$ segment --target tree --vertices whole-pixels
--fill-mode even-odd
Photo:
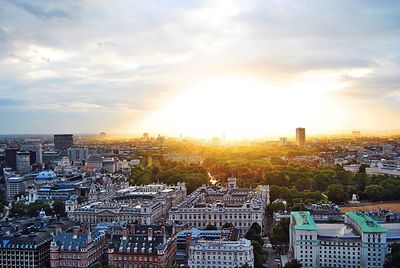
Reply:
[[[206,226],[206,230],[218,230],[218,229],[215,225],[209,224]]]
[[[222,227],[222,229],[234,227],[235,226],[231,223],[225,223]]]
[[[386,259],[384,264],[384,268],[395,268],[400,267],[400,243],[395,243],[391,245],[391,253],[386,256]]]
[[[263,249],[261,244],[259,242],[255,241],[251,241],[251,243],[253,247],[254,263],[254,267],[258,268],[259,267],[261,268],[265,262],[267,258],[267,254],[266,253]]]
[[[273,245],[287,245],[289,241],[289,230],[290,220],[288,219],[283,219],[280,221],[271,229],[269,237],[270,240]]]
[[[328,199],[333,202],[339,204],[345,202],[347,199],[347,194],[343,186],[339,184],[331,184],[330,186],[329,184],[327,191]]]
[[[297,180],[295,184],[295,188],[299,191],[309,190],[310,189],[312,185],[311,184],[311,180],[307,178],[302,178],[298,180]]]
[[[54,201],[53,206],[53,210],[56,215],[64,216],[65,212],[65,203],[62,201],[56,200],[58,201]]]
[[[260,225],[256,222],[255,222],[251,225],[250,229],[253,229],[257,234],[261,234],[262,229]]]
[[[302,264],[296,259],[294,259],[289,262],[285,264],[284,268],[301,268],[302,266]]]
[[[370,185],[365,187],[365,192],[364,192],[367,197],[373,201],[379,201],[383,198],[385,190],[384,187],[383,187],[379,185]]]
[[[279,201],[280,202],[273,202],[270,204],[269,205],[267,209],[269,215],[272,215],[274,212],[283,211],[285,210],[285,205],[284,203]]]

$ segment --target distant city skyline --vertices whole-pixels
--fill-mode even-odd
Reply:
[[[12,1],[2,0],[0,12],[0,134],[59,133],[96,133],[139,134],[146,132],[172,136],[180,135],[199,138],[219,137],[225,131],[227,139],[238,139],[289,136],[299,124],[307,129],[307,134],[339,134],[344,130],[359,130],[363,133],[375,133],[400,129],[400,37],[399,32],[400,2],[396,1],[203,1],[122,1],[111,4],[107,1]]]

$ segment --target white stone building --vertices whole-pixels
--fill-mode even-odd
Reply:
[[[237,241],[211,240],[202,239],[191,242],[189,253],[188,266],[192,268],[209,268],[218,267],[223,268],[240,267],[246,263],[253,268],[254,264],[253,247],[249,240],[243,238]]]
[[[333,224],[326,223],[320,224],[316,224],[308,212],[291,212],[290,235],[290,245],[289,250],[293,258],[299,260],[304,268],[311,267],[332,267],[355,268],[368,268],[383,267],[384,261],[389,248],[389,244],[400,240],[400,224],[379,224],[365,214],[359,212],[355,213],[351,212],[346,213],[345,219],[345,223]]]
[[[225,223],[231,223],[237,228],[242,230],[242,234],[246,232],[254,222],[258,223],[260,226],[264,226],[265,214],[265,208],[269,202],[269,187],[265,184],[254,189],[234,188],[221,188],[217,189],[210,187],[203,187],[199,188],[186,198],[183,202],[176,206],[172,207],[169,213],[169,222],[172,224],[177,223],[196,228],[203,229],[208,225],[213,225],[220,229]],[[237,186],[233,178],[229,178],[229,186]]]

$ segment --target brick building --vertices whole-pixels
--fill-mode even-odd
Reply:
[[[50,259],[51,267],[88,267],[96,261],[105,261],[106,245],[106,240],[104,234],[96,231],[92,232],[89,230],[81,233],[78,227],[74,228],[72,233],[58,233],[53,239],[50,246]]]
[[[138,267],[159,268],[174,264],[175,260],[176,242],[174,235],[172,226],[146,225],[130,225],[129,228],[125,228],[120,235],[115,235],[111,238],[108,249],[108,265],[118,267]]]

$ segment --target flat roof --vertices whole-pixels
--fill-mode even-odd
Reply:
[[[383,223],[382,226],[388,230],[387,236],[387,240],[400,240],[400,223]]]
[[[360,238],[360,236],[352,227],[347,225],[343,223],[332,224],[328,223],[324,223],[322,224],[317,224],[318,230],[318,235],[319,237],[330,238]]]
[[[291,216],[295,219],[296,225],[293,227],[297,230],[316,230],[318,229],[316,224],[311,216],[309,211],[294,211],[296,212],[291,212]]]
[[[383,233],[388,231],[387,229],[383,227],[374,220],[369,216],[367,214],[360,212],[348,212],[347,211],[346,216],[354,220],[360,227],[362,231],[362,232],[371,233]]]

